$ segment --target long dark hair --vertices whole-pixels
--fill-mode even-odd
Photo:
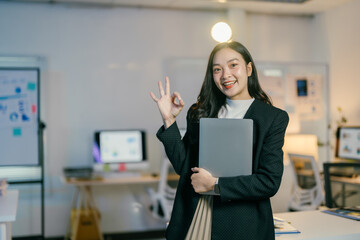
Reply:
[[[218,88],[214,83],[213,74],[213,60],[216,53],[220,50],[225,48],[229,48],[234,50],[241,54],[247,65],[250,61],[252,64],[252,74],[248,78],[248,91],[251,97],[266,103],[272,105],[271,101],[268,95],[264,92],[260,86],[258,79],[257,71],[253,60],[249,52],[241,43],[235,41],[226,42],[217,44],[214,48],[210,54],[208,61],[205,77],[196,103],[190,110],[190,119],[197,121],[203,117],[213,118],[217,117],[217,115],[220,109],[226,102],[226,97]]]

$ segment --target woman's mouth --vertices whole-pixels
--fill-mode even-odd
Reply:
[[[228,89],[232,88],[237,81],[237,80],[233,81],[227,81],[223,83],[223,86],[227,89]]]

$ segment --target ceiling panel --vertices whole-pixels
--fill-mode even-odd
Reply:
[[[305,14],[312,14],[328,10],[354,0],[7,0],[7,2],[26,2],[58,4],[81,5],[87,5],[107,7],[127,7],[150,8],[182,9],[199,10],[223,11],[232,8],[239,8],[247,11],[254,12],[277,14],[286,14],[290,15]]]

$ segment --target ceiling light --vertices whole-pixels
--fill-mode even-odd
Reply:
[[[232,31],[230,27],[227,23],[223,22],[218,22],[212,27],[211,31],[211,35],[215,41],[220,42],[224,42],[229,41],[232,35]]]

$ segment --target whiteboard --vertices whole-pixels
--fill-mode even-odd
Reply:
[[[40,165],[39,156],[39,142],[40,138],[39,131],[39,92],[40,72],[39,68],[0,68],[0,166],[23,166]]]

